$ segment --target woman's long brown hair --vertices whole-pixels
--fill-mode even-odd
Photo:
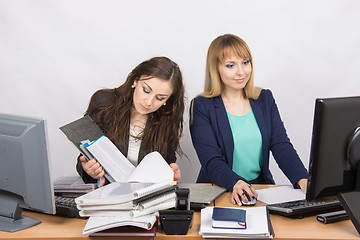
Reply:
[[[124,84],[114,89],[103,89],[97,92],[109,92],[111,97],[99,106],[89,106],[86,113],[91,116],[96,123],[101,127],[107,137],[111,139],[116,145],[123,149],[128,141],[130,122],[130,116],[133,105],[133,97],[134,89],[131,87],[135,81],[143,77],[147,78],[154,77],[171,82],[173,89],[173,93],[167,101],[165,106],[160,107],[157,111],[150,113],[144,130],[142,136],[144,154],[154,151],[158,151],[166,159],[168,151],[182,153],[179,143],[183,128],[184,96],[184,89],[181,72],[177,64],[165,57],[155,57],[141,63],[130,72]]]

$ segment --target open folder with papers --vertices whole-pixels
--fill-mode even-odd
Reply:
[[[155,182],[172,181],[174,177],[174,173],[173,171],[161,154],[155,151],[150,153],[145,156],[137,167],[132,164],[112,142],[111,140],[104,135],[100,129],[92,120],[88,115],[63,126],[60,129],[80,152],[87,157],[87,159],[95,158],[99,162],[106,172],[106,178],[111,182]]]

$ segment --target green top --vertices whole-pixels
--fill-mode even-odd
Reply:
[[[249,181],[256,179],[259,175],[261,171],[262,165],[262,137],[253,112],[252,109],[249,113],[243,116],[237,116],[227,113],[227,114],[232,132],[234,144],[233,163],[232,170],[240,176],[244,178]]]

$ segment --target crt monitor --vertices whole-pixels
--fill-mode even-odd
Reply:
[[[14,232],[40,223],[41,221],[28,217],[22,215],[22,209],[27,209],[43,213],[55,214],[54,192],[50,174],[47,147],[46,142],[45,121],[40,119],[4,114],[0,114],[0,231]]]
[[[359,188],[359,181],[360,177],[358,164],[360,156],[360,97],[345,97],[343,98],[332,98],[316,99],[315,104],[314,118],[309,165],[309,173],[306,197],[306,201],[311,201],[319,197],[324,196],[336,195],[337,193],[352,191]]]

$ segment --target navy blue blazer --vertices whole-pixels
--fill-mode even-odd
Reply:
[[[211,98],[197,97],[192,100],[190,111],[191,116],[190,127],[191,138],[201,164],[201,168],[198,177],[197,182],[210,182],[223,187],[231,191],[238,180],[248,181],[232,171],[234,144],[230,125],[221,96]],[[250,103],[262,136],[262,149],[263,163],[261,176],[263,183],[274,184],[273,177],[269,169],[269,155],[271,151],[280,168],[295,187],[297,181],[308,176],[307,171],[290,141],[287,134],[271,91],[263,89],[257,100],[250,99]]]

